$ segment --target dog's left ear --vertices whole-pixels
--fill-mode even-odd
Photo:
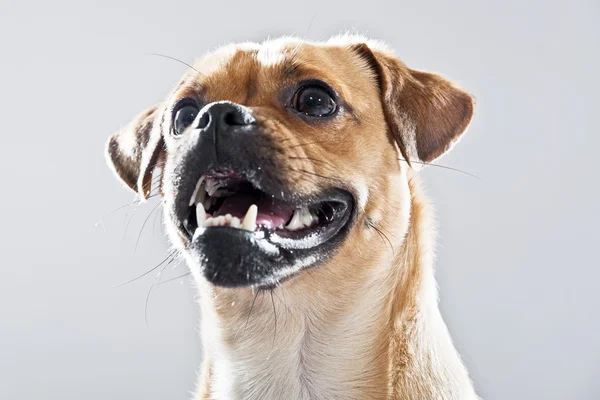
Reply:
[[[381,99],[388,124],[404,156],[409,162],[424,163],[431,162],[449,150],[465,131],[473,115],[475,102],[472,96],[449,81],[438,75],[409,69],[390,52],[382,49],[371,49],[366,43],[353,45],[353,50],[366,60],[377,75],[381,92]]]
[[[164,149],[164,142],[160,130],[158,118],[158,106],[148,108],[127,125],[111,136],[108,142],[106,152],[108,162],[121,180],[144,199],[148,198],[151,190],[152,174]]]

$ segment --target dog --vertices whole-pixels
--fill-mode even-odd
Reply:
[[[163,102],[144,111],[108,139],[107,160],[123,183],[146,199],[154,188],[162,198],[168,236],[188,264],[200,294],[204,356],[196,399],[345,399],[478,399],[476,392],[440,314],[433,268],[435,231],[430,207],[419,182],[419,169],[449,151],[467,129],[474,111],[474,97],[439,75],[407,68],[384,43],[344,34],[324,42],[310,42],[292,38],[229,45],[212,52],[195,62]]]

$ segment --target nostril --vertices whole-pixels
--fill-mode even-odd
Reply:
[[[198,129],[204,129],[209,125],[210,121],[210,117],[209,113],[204,113],[200,119],[199,123],[198,124]]]
[[[245,125],[249,123],[242,113],[237,111],[238,110],[233,110],[228,112],[224,115],[223,120],[226,125],[232,126],[241,125]]]

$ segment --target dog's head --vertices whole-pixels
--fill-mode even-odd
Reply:
[[[251,285],[262,287],[276,285],[308,270],[326,269],[332,265],[349,268],[358,258],[377,259],[388,250],[388,240],[401,240],[407,228],[410,199],[405,170],[437,159],[453,145],[465,130],[473,114],[473,97],[438,75],[411,70],[380,45],[352,38],[338,38],[325,43],[309,43],[286,38],[261,44],[244,44],[225,47],[203,58],[191,68],[164,102],[146,111],[109,139],[108,158],[123,181],[145,198],[153,187],[158,187],[165,204],[170,237],[204,279],[218,286],[233,287]],[[162,167],[162,174],[153,176],[156,166]]]

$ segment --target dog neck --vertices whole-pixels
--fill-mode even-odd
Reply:
[[[204,374],[199,397],[205,399],[367,399],[436,399],[440,398],[477,399],[469,378],[453,345],[437,305],[437,293],[433,273],[433,243],[435,235],[425,198],[415,177],[410,177],[411,207],[410,219],[404,239],[393,257],[381,265],[382,273],[360,278],[362,284],[357,291],[356,281],[348,282],[341,279],[334,289],[322,282],[337,282],[333,276],[328,279],[312,271],[306,271],[288,285],[270,291],[248,292],[241,296],[239,290],[217,290],[201,283],[203,321],[202,328],[205,353]],[[310,288],[311,295],[296,289]]]

